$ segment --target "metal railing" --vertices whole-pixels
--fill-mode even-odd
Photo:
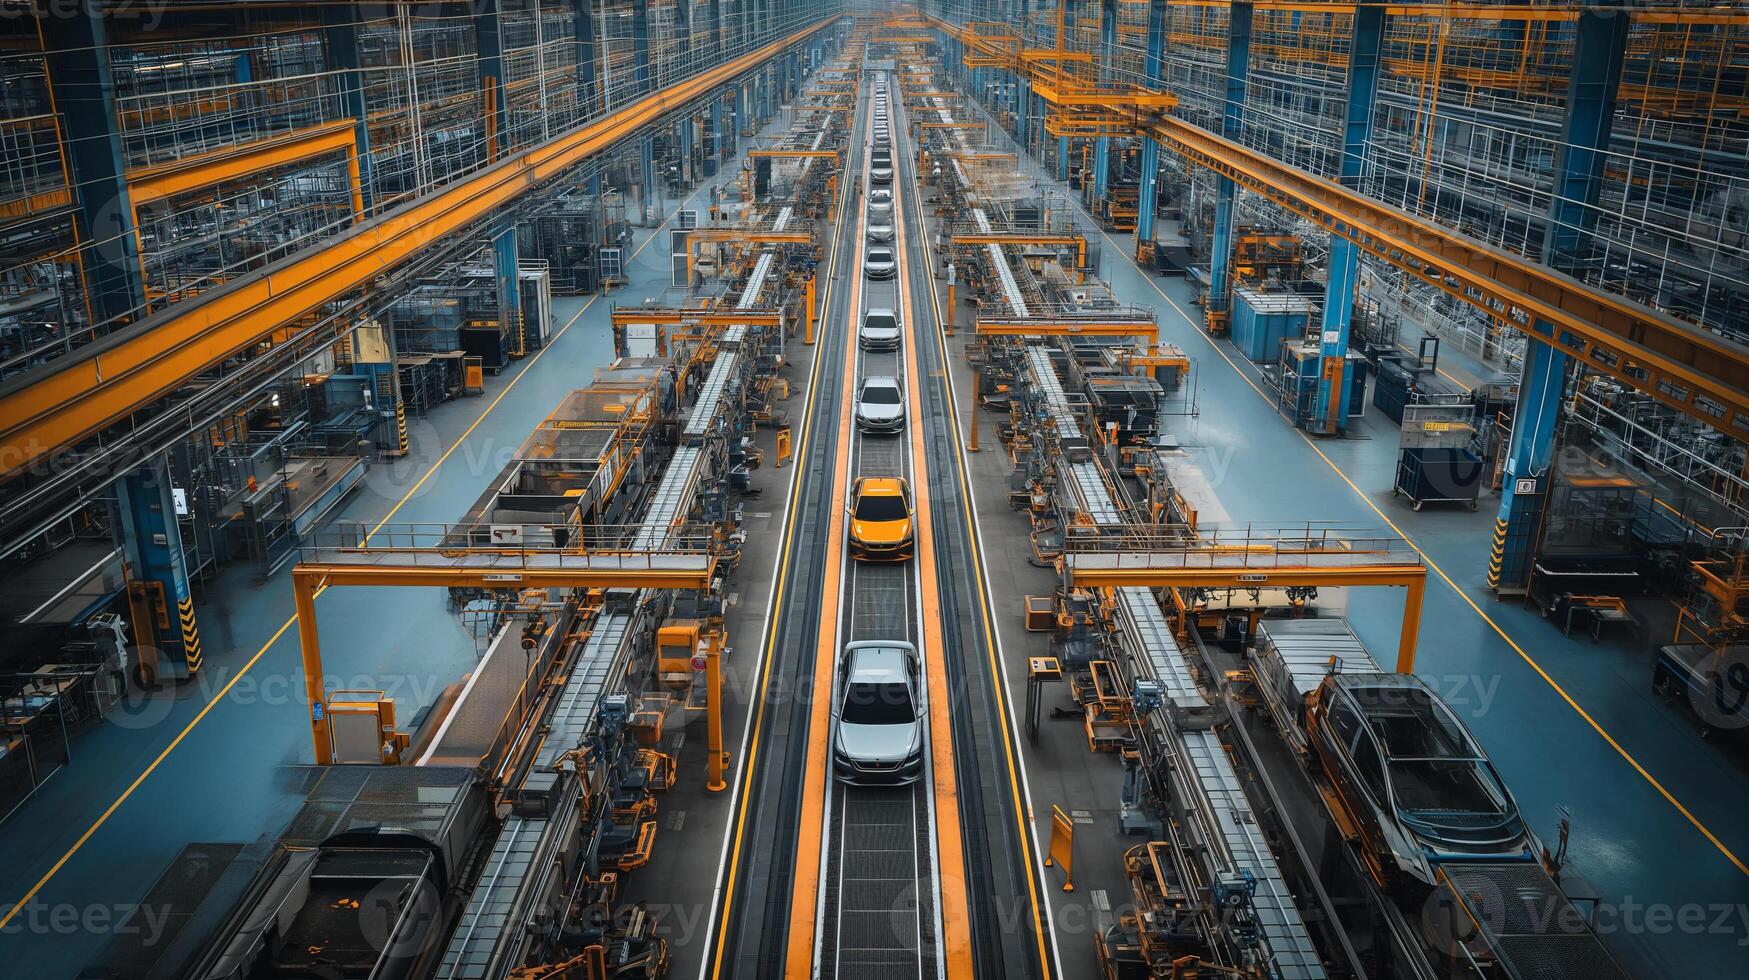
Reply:
[[[1065,530],[1064,553],[1071,556],[1106,556],[1099,562],[1100,568],[1149,568],[1266,569],[1318,565],[1331,566],[1422,565],[1422,555],[1402,537],[1368,528],[1310,522],[1283,526],[1246,524],[1230,525],[1199,524],[1195,529],[1183,524],[1099,526],[1073,526]]]
[[[643,524],[580,526],[565,524],[420,523],[371,526],[365,523],[341,522],[309,532],[298,546],[299,561],[312,564],[446,568],[487,563],[495,570],[589,568],[608,565],[629,570],[659,570],[691,567],[710,555],[718,538],[710,524],[676,525],[659,548],[644,547],[633,544]]]

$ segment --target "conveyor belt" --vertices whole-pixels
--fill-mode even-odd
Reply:
[[[1439,864],[1438,873],[1490,941],[1490,946],[1506,965],[1505,975],[1518,980],[1626,980],[1627,976],[1580,914],[1539,863],[1485,864]]]
[[[532,933],[522,925],[536,912],[535,900],[544,894],[556,866],[554,857],[570,836],[579,816],[579,790],[573,779],[556,780],[560,796],[549,805],[550,818],[512,815],[505,820],[451,938],[435,975],[440,980],[495,980],[521,964],[523,945]],[[581,744],[596,716],[603,694],[622,677],[633,613],[607,610],[597,618],[549,717],[532,772],[550,773],[561,756]]]
[[[1170,721],[1162,727],[1187,765],[1201,798],[1182,802],[1204,814],[1228,861],[1255,878],[1254,908],[1265,947],[1281,980],[1312,980],[1325,976],[1322,963],[1274,856],[1251,814],[1234,766],[1211,725],[1213,713],[1163,615],[1158,599],[1147,588],[1119,588],[1116,615],[1130,646],[1135,676],[1158,682],[1171,709]],[[1084,514],[1100,527],[1118,527],[1124,523],[1122,510],[1112,498],[1097,463],[1091,461],[1059,465],[1058,473],[1071,482]],[[1034,379],[1052,417],[1073,416],[1048,355],[1036,347],[1031,351]]]
[[[1070,408],[1048,348],[1035,345],[1026,348],[1033,379],[1041,393],[1061,445],[1078,444],[1084,440],[1078,417]]]
[[[829,790],[816,961],[818,976],[849,980],[933,977],[938,956],[935,946],[934,854],[928,769],[922,779],[903,787],[859,787],[833,780]],[[849,563],[841,622],[842,641],[900,639],[913,643],[924,657],[940,654],[921,647],[917,617],[916,562],[880,564],[853,561]],[[910,479],[910,428],[900,437],[853,435],[852,476],[896,476]],[[872,354],[858,349],[852,365],[859,375],[903,376],[903,363],[913,353],[903,344],[898,352]],[[900,275],[888,283],[864,282],[862,309],[853,312],[852,331],[871,308],[900,309],[899,285],[906,279]],[[905,212],[895,198],[894,221],[905,220]],[[842,681],[834,671],[834,693]]]

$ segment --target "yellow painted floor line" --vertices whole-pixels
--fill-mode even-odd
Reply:
[[[283,636],[296,622],[295,614],[285,621],[261,647],[86,830],[34,885],[0,917],[1,930],[23,909],[30,903],[67,863],[138,789],[207,715]],[[372,528],[367,537],[379,531],[467,439],[535,365],[582,316],[603,293],[596,293],[554,334],[551,341],[531,358],[523,369],[516,374],[482,411],[478,418],[434,461],[426,472]],[[651,242],[660,237],[662,229],[672,218],[672,214],[627,258],[634,258]],[[319,598],[325,587],[316,593]]]
[[[1370,509],[1419,554],[1428,567],[1518,654],[1520,658],[1624,760],[1740,872],[1749,876],[1749,867],[1687,807],[1653,775],[1612,735],[1557,682],[1547,670],[1521,646],[1492,618],[1405,532],[1380,509],[1377,505],[1322,449],[1307,433],[1296,427],[1294,431]],[[1221,349],[1218,339],[1209,338],[1211,347],[1248,386],[1272,406],[1274,401]],[[1140,273],[1149,286],[1195,327],[1196,320],[1160,288],[1144,270]],[[1115,248],[1122,248],[1109,234],[1101,231],[1100,235]]]

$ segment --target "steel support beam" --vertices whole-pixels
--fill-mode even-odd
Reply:
[[[116,515],[124,558],[133,634],[137,644],[139,663],[145,678],[187,678],[200,671],[202,651],[167,459],[159,459],[125,475],[116,485]]]
[[[1237,141],[1243,130],[1252,18],[1252,5],[1248,2],[1233,2],[1230,7],[1224,107],[1222,121],[1222,137]],[[1236,183],[1223,174],[1216,177],[1216,202],[1210,260],[1210,293],[1207,310],[1224,318],[1230,311],[1233,216],[1237,187]]]
[[[1584,11],[1578,16],[1575,67],[1569,81],[1561,147],[1557,157],[1555,191],[1541,258],[1547,265],[1571,271],[1586,254],[1595,217],[1623,65],[1629,21],[1617,12]],[[1527,345],[1507,455],[1507,466],[1488,567],[1488,584],[1500,594],[1516,594],[1528,588],[1553,474],[1552,465],[1570,357],[1553,346],[1534,342]],[[1534,331],[1554,335],[1555,327],[1538,321]]]
[[[1320,338],[1321,371],[1308,430],[1331,436],[1346,430],[1347,402],[1351,371],[1347,359],[1360,258],[1359,248],[1340,235],[1332,235]],[[1365,167],[1379,74],[1384,15],[1378,7],[1361,7],[1354,16],[1349,61],[1342,157],[1338,177],[1343,185],[1358,189]]]
[[[370,147],[369,128],[357,34],[357,7],[347,6],[323,6],[325,50],[331,67],[336,69],[341,99],[346,115],[353,120],[355,161],[358,171],[358,200],[361,218],[368,217],[374,208],[373,160]]]
[[[1145,251],[1151,256],[1153,251],[1155,218],[1158,193],[1159,143],[1152,135],[1143,133],[1140,137],[1140,177],[1138,189],[1138,210],[1135,234],[1138,256]],[[1146,48],[1144,71],[1148,89],[1162,88],[1164,60],[1165,14],[1166,0],[1149,0]]]
[[[473,6],[479,82],[485,97],[488,159],[495,163],[508,150],[510,143],[507,121],[509,117],[504,82],[504,66],[501,25],[499,14],[499,0],[477,0]]]
[[[1100,53],[1098,63],[1100,88],[1108,91],[1111,87],[1111,71],[1117,55],[1116,38],[1117,14],[1117,0],[1101,0],[1100,33]],[[1108,191],[1110,146],[1110,136],[1101,135],[1095,138],[1094,151],[1092,201],[1104,203]]]
[[[574,15],[578,93],[578,99],[584,119],[605,111],[598,74],[597,37],[597,27],[593,0],[571,0]]]
[[[64,140],[80,210],[79,229],[92,314],[98,322],[129,323],[144,315],[145,289],[138,234],[128,190],[117,122],[115,86],[108,58],[109,48],[99,0],[77,0],[63,15],[38,18],[47,52],[44,59],[52,101],[65,126]]]

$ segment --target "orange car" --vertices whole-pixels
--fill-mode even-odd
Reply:
[[[914,546],[914,507],[909,485],[902,477],[863,477],[856,480],[852,488],[850,504],[850,548],[853,559],[868,561],[901,561],[912,557]]]

